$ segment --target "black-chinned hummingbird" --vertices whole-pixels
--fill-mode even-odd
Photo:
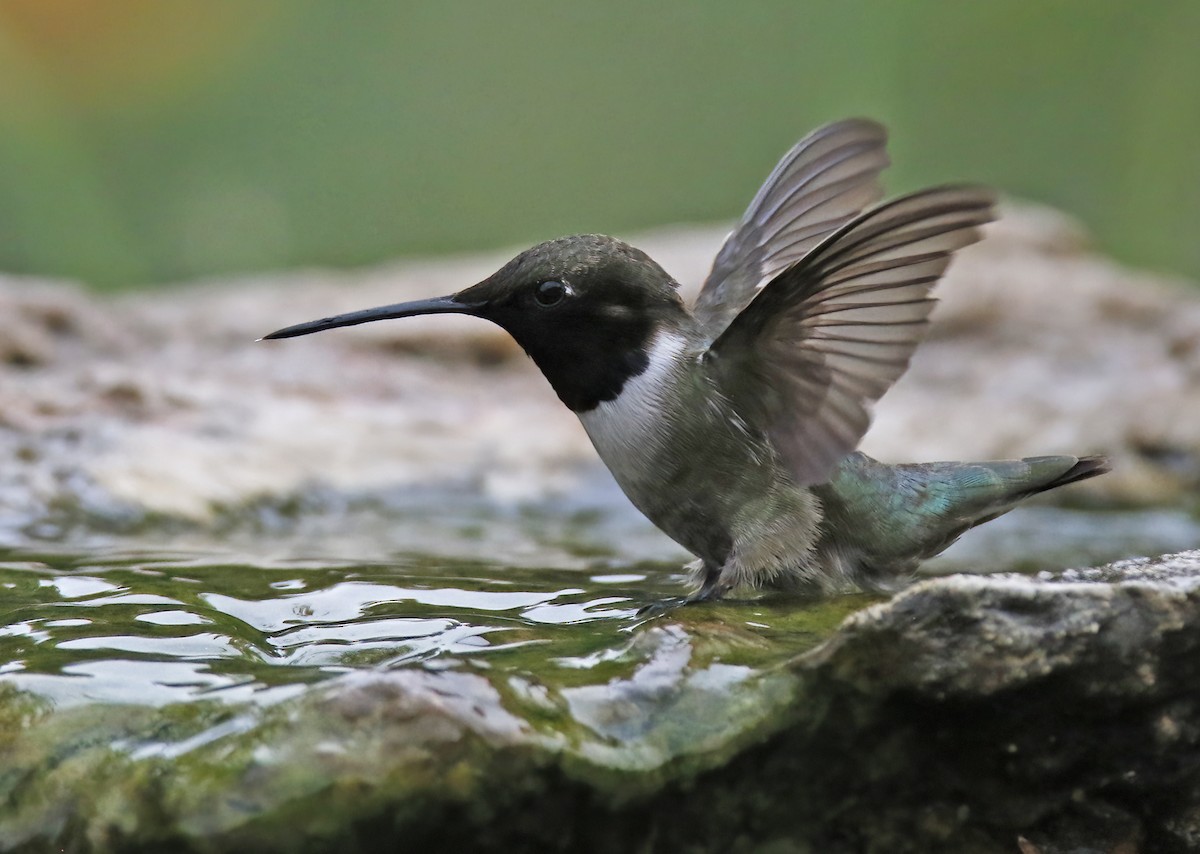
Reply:
[[[888,164],[885,129],[871,120],[851,119],[824,126],[801,140],[780,161],[722,247],[691,311],[681,301],[677,282],[646,254],[612,237],[592,234],[559,238],[527,249],[482,282],[449,296],[380,307],[292,326],[264,336],[274,340],[378,320],[439,313],[467,314],[489,320],[506,330],[536,363],[564,404],[577,414],[600,456],[632,503],[662,530],[696,556],[697,599],[716,598],[736,587],[782,587],[822,593],[886,587],[950,545],[967,529],[1005,513],[1031,495],[1107,472],[1104,457],[1049,456],[976,463],[883,464],[855,450],[870,423],[870,408],[903,373],[927,328],[935,301],[929,295],[956,251],[980,239],[980,226],[993,218],[994,195],[986,188],[962,185],[926,189],[882,204],[879,175]]]

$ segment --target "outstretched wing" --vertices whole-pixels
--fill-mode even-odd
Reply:
[[[797,143],[776,166],[721,249],[697,299],[693,313],[712,340],[753,298],[759,285],[805,255],[825,237],[863,209],[883,198],[878,176],[888,164],[885,127],[867,119],[847,119],[819,128]]]
[[[869,407],[901,376],[924,333],[935,301],[928,293],[947,268],[953,252],[980,239],[979,226],[993,218],[994,195],[987,188],[951,186],[914,193],[868,211],[835,232],[803,258],[764,286],[703,355],[709,371],[740,417],[767,436],[803,486],[825,482],[838,462],[858,445],[870,422]]]

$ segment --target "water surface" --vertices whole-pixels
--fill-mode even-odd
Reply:
[[[634,641],[644,627],[672,621],[678,614],[652,620],[637,615],[642,606],[682,592],[684,553],[630,512],[500,512],[460,506],[457,511],[319,519],[302,529],[234,531],[218,543],[184,533],[171,538],[171,547],[146,548],[137,537],[96,537],[72,544],[27,543],[0,552],[0,680],[63,707],[92,702],[158,705],[199,700],[269,704],[349,671],[413,667],[429,669],[460,668],[497,675],[535,676],[540,683],[566,687],[626,676],[646,659]],[[1200,525],[1185,513],[1099,513],[1035,508],[1018,511],[973,533],[927,568],[929,572],[1051,569],[1190,547],[1200,541]],[[810,647],[827,635],[843,616],[871,599],[855,596],[821,604],[772,595],[763,599],[688,608],[687,622],[726,633],[716,657],[741,665],[763,666]]]

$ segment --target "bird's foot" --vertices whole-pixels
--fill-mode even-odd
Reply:
[[[679,607],[692,604],[714,601],[721,599],[728,590],[729,586],[719,584],[714,580],[710,583],[706,583],[697,591],[687,596],[677,597],[671,597],[642,607],[637,613],[637,617],[656,617],[667,613]]]
[[[654,618],[662,616],[683,605],[688,604],[690,597],[669,597],[669,598],[648,604],[639,609],[635,615],[639,618]]]

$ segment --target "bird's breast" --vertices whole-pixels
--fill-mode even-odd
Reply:
[[[767,448],[748,434],[740,419],[703,379],[685,337],[661,332],[650,347],[648,369],[628,381],[618,397],[579,415],[600,456],[632,503],[663,531],[711,564],[721,565],[730,553],[738,523],[751,508],[763,505],[763,496],[777,496],[781,478]]]
[[[687,343],[684,337],[672,332],[664,331],[657,334],[650,344],[647,367],[643,372],[627,380],[617,397],[579,414],[580,420],[602,459],[628,493],[639,482],[653,477],[657,459],[671,443],[671,421],[680,414],[674,411],[679,405],[679,385]]]

